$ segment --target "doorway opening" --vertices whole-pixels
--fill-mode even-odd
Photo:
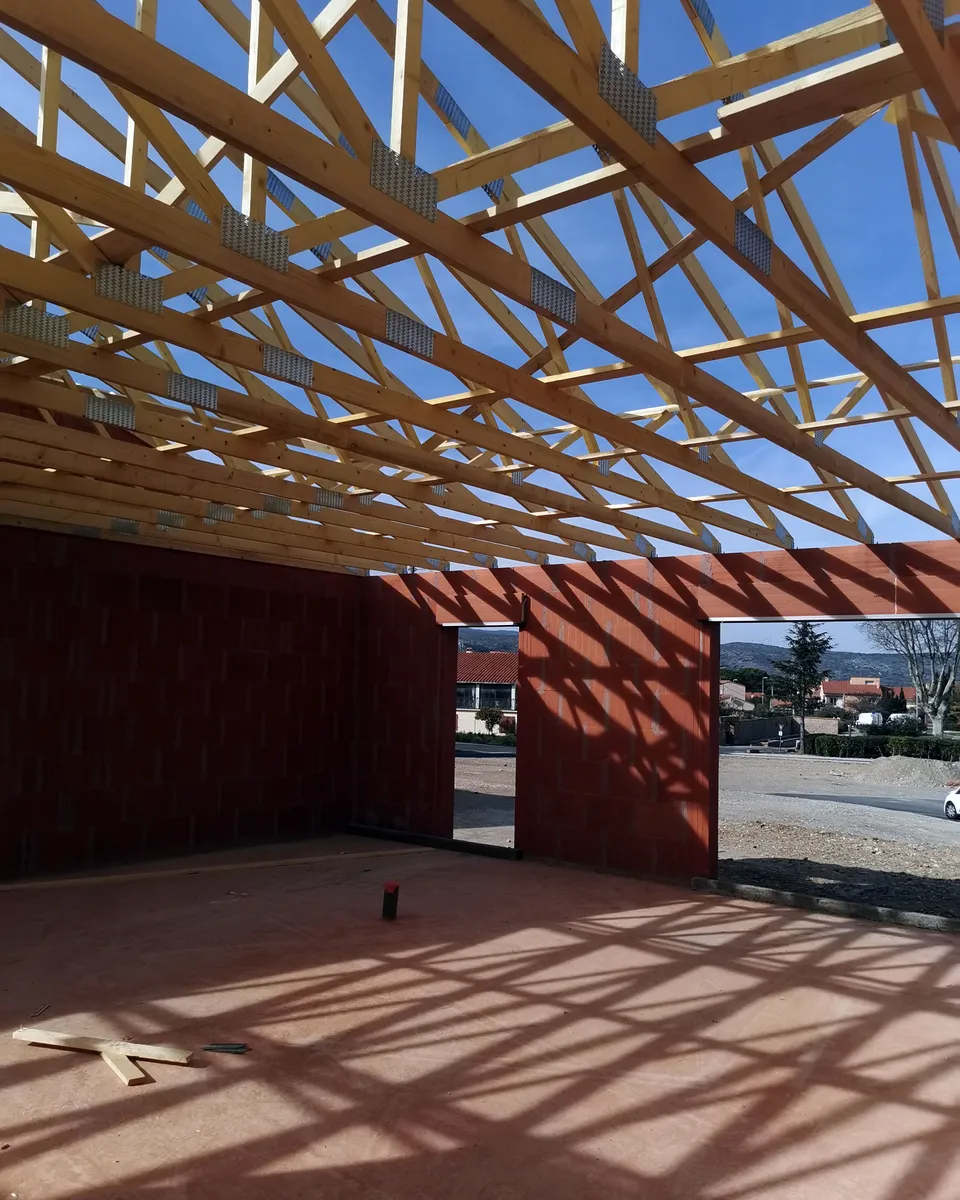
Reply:
[[[453,839],[515,849],[516,755],[518,720],[518,630],[517,626],[479,625],[459,628],[456,697],[456,735],[453,820]]]
[[[952,819],[949,794],[960,778],[960,619],[900,618],[869,621],[813,620],[810,632],[827,640],[809,682],[804,671],[791,681],[790,668],[806,650],[786,644],[806,622],[725,622],[720,635],[718,877],[727,884],[748,884],[861,904],[960,918],[960,819]],[[801,751],[801,709],[805,731]],[[960,813],[960,793],[953,812]]]

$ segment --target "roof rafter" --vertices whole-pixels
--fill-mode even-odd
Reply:
[[[402,570],[655,552],[662,545],[718,550],[715,536],[790,547],[789,517],[803,523],[803,536],[869,542],[892,509],[947,536],[960,536],[951,455],[960,449],[960,405],[946,317],[960,309],[938,246],[960,243],[949,156],[956,151],[955,57],[960,26],[933,27],[936,5],[888,0],[734,55],[706,4],[684,0],[652,18],[637,0],[559,0],[548,12],[532,0],[435,0],[435,5],[565,118],[508,141],[493,104],[476,127],[422,56],[424,0],[328,0],[319,11],[296,0],[182,0],[184,17],[202,7],[242,50],[246,69],[204,70],[211,30],[179,56],[165,45],[164,5],[141,0],[127,23],[90,0],[60,6],[0,0],[0,21],[40,43],[35,52],[0,27],[0,76],[10,68],[37,90],[37,126],[0,108],[0,219],[9,235],[0,270],[0,520],[333,570]],[[850,253],[832,255],[804,200],[810,164],[854,161],[838,149],[884,107],[889,112],[870,140],[905,177],[926,300],[860,313]],[[653,86],[660,126],[652,133],[605,91],[604,69],[632,88],[640,50],[689,20],[708,64]],[[768,293],[781,329],[761,334],[739,317],[738,271],[717,271],[709,242]],[[116,160],[113,168],[70,162],[56,133],[69,116]],[[897,360],[866,333],[918,322],[931,345]],[[734,150],[740,157],[744,188],[730,200],[695,165]],[[721,127],[671,143],[670,117],[716,103]],[[330,47],[351,20],[377,43],[360,88],[350,36]],[[491,73],[483,85],[510,96],[508,75],[471,54],[457,63]],[[589,256],[584,222],[616,241],[621,254]],[[691,347],[689,329],[713,320],[726,342]],[[773,138],[830,119],[784,156]],[[897,458],[876,469],[861,448],[880,437]],[[593,144],[602,161],[593,171],[561,159]],[[671,268],[692,291],[693,312],[677,310]],[[59,78],[61,54],[99,76]],[[139,268],[113,291],[103,264]],[[235,513],[229,530],[209,523],[210,506]],[[545,165],[532,192],[512,173]],[[457,200],[475,187],[487,192],[485,208]],[[273,245],[272,257],[240,244],[246,235]],[[97,93],[104,86],[120,104],[119,122]],[[271,107],[282,98],[300,111],[294,122]],[[418,145],[437,170],[420,171]],[[410,181],[438,198],[411,197]]]

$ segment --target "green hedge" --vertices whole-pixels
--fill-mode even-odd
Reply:
[[[830,734],[808,734],[806,741],[807,752],[816,755],[829,757],[874,758],[889,756],[900,756],[953,762],[957,759],[960,749],[955,739],[928,737],[861,735],[846,736]]]
[[[457,731],[455,740],[458,742],[473,742],[491,744],[516,746],[516,734],[505,735],[484,733],[462,732]]]

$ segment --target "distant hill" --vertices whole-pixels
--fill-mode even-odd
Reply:
[[[905,660],[896,654],[877,652],[848,652],[835,650],[825,653],[823,663],[832,680],[845,680],[860,676],[879,676],[883,684],[897,687],[910,685],[911,681]],[[728,642],[721,645],[720,658],[721,666],[732,668],[755,667],[764,670],[772,670],[772,661],[785,657],[786,648],[753,642]],[[477,628],[461,628],[459,635],[460,648],[464,650],[517,652],[519,632],[514,628]]]
[[[912,682],[904,659],[897,654],[878,652],[849,652],[834,650],[824,654],[823,665],[832,680],[845,680],[860,676],[879,676],[882,683],[891,686],[909,686]],[[786,648],[751,642],[730,642],[721,644],[720,659],[721,667],[738,668],[754,667],[769,671],[774,660],[784,658],[787,653]]]
[[[514,628],[506,628],[474,627],[459,630],[459,645],[461,650],[486,651],[497,651],[516,652],[518,648],[518,630]]]

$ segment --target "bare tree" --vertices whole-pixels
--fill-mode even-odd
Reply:
[[[940,736],[948,713],[960,664],[960,619],[936,620],[887,620],[860,623],[861,632],[877,649],[898,654],[905,659],[917,694],[918,715],[922,712],[931,715],[934,735]]]

